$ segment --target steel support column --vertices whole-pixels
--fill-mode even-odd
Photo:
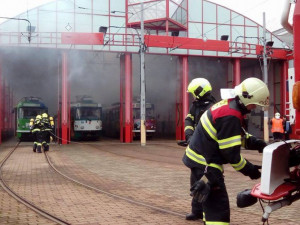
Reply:
[[[68,144],[70,140],[68,129],[69,127],[69,103],[68,98],[69,94],[68,85],[68,59],[67,54],[68,53],[64,52],[62,54],[62,81],[61,101],[61,127],[62,131],[61,132],[62,144]]]
[[[241,74],[240,63],[240,59],[236,59],[238,58],[234,59],[233,66],[234,67],[233,70],[234,74],[233,79],[233,87],[234,87],[239,84],[241,83]]]
[[[133,137],[132,132],[133,128],[133,124],[132,105],[132,55],[128,53],[124,53],[124,63],[125,69],[124,67],[125,75],[125,91],[125,103],[124,105],[125,109],[125,113],[124,120],[125,118],[124,137],[124,143],[128,143],[132,142]]]
[[[182,126],[182,140],[185,140],[184,129],[184,125],[185,117],[187,116],[189,109],[189,102],[187,90],[188,84],[188,71],[189,73],[188,66],[188,56],[183,56],[182,59],[182,108],[183,106],[182,113],[183,111],[182,118],[183,123]]]
[[[179,67],[180,79],[180,86],[179,84],[180,90],[179,103],[177,103],[176,108],[176,139],[179,140],[185,140],[184,127],[184,120],[188,113],[189,107],[188,95],[187,91],[188,83],[188,71],[189,73],[188,66],[188,56],[181,56],[179,61],[180,63]]]
[[[296,4],[294,11],[293,21],[293,25],[294,45],[294,58],[295,78],[295,82],[300,81],[300,2],[299,0]],[[295,134],[300,140],[300,110],[296,110],[295,127],[294,127]]]
[[[2,126],[2,140],[5,140],[7,137],[7,114],[8,116],[7,109],[7,88],[8,90],[7,85],[5,80],[4,77],[2,82],[3,93],[2,104],[3,110],[2,115],[3,119]]]
[[[0,57],[0,145],[2,142],[2,136],[3,120],[3,113],[2,115],[3,107],[2,109],[3,104],[2,100],[3,98],[2,83],[2,61]]]
[[[13,136],[14,126],[14,117],[12,113],[9,113],[10,117],[9,115],[10,121],[9,119],[10,125],[9,124],[10,129],[10,136]],[[12,87],[10,87],[10,93],[9,97],[10,101],[10,108],[8,109],[13,109],[14,107],[13,91]]]
[[[282,63],[280,81],[281,99],[281,106],[280,111],[281,111],[283,115],[289,115],[287,111],[286,102],[290,101],[288,99],[287,81],[288,77],[288,63],[289,62],[285,61]],[[287,119],[289,119],[288,117]]]
[[[124,92],[125,74],[125,58],[123,54],[122,54],[120,58],[120,109],[119,113],[120,125],[120,141],[123,142],[124,142],[124,112],[123,114],[124,110],[123,98]]]

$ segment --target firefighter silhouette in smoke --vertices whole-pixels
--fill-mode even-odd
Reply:
[[[43,136],[43,132],[42,117],[41,115],[37,115],[33,123],[32,119],[31,121],[29,122],[34,124],[31,126],[30,127],[31,131],[34,136],[34,139],[33,152],[36,152],[41,153],[41,147],[44,140]]]

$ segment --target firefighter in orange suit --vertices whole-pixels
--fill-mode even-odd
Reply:
[[[270,122],[271,126],[271,131],[273,134],[274,141],[278,141],[283,140],[284,134],[284,120],[280,118],[280,113],[276,112],[278,113],[275,113],[275,117],[272,118]]]
[[[190,168],[197,180],[190,189],[192,197],[200,202],[203,208],[203,220],[206,225],[211,225],[215,224],[224,225],[229,225],[230,221],[230,210],[228,194],[224,180],[223,169],[223,164],[230,163],[235,170],[252,179],[258,179],[261,175],[259,166],[254,165],[245,159],[240,153],[242,142],[244,115],[251,112],[257,106],[267,107],[269,104],[269,91],[267,85],[259,79],[255,78],[248,78],[239,85],[235,87],[230,98],[225,99],[215,104],[203,113],[183,157],[183,163]],[[258,142],[253,141],[253,143],[262,143]]]

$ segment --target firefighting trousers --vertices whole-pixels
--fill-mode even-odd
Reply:
[[[223,225],[229,225],[230,221],[230,210],[228,194],[226,188],[223,175],[221,171],[215,168],[208,167],[205,175],[208,179],[211,184],[211,191],[206,201],[201,204],[193,199],[192,202],[192,212],[198,215],[203,212],[204,217],[203,218],[203,222],[204,220],[206,225],[216,225],[214,224]],[[191,185],[201,178],[204,174],[205,166],[201,166],[196,168],[191,168]]]

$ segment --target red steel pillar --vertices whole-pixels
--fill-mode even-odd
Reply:
[[[120,60],[120,109],[119,113],[120,123],[120,141],[123,142],[124,142],[124,116],[123,118],[124,113],[123,94],[125,79],[125,59],[124,55],[121,55]]]
[[[14,119],[12,118],[14,118],[12,113],[9,112],[9,131],[10,137],[12,136],[14,127],[13,126],[14,123],[13,122]],[[9,108],[10,110],[13,109],[14,105],[13,96],[13,92],[12,87],[10,87],[9,96]]]
[[[3,99],[2,84],[2,62],[0,57],[0,145],[2,142],[2,136],[3,120],[2,108],[3,104],[2,99]]]
[[[295,77],[295,82],[300,81],[300,1],[297,1],[295,6],[293,20],[293,25],[294,45],[294,59]],[[296,110],[295,127],[294,127],[296,138],[300,139],[300,110]]]
[[[189,110],[189,102],[187,90],[188,84],[188,74],[189,70],[188,65],[188,56],[183,56],[182,59],[182,108],[183,106],[182,113],[183,111],[182,118],[182,135],[181,140],[185,140],[184,127],[184,122]]]
[[[68,131],[69,121],[68,99],[69,95],[68,84],[68,59],[67,54],[68,53],[64,52],[62,54],[62,83],[61,100],[62,104],[61,105],[61,132],[62,144],[68,144],[68,143],[70,139]]]
[[[288,61],[283,61],[281,69],[280,85],[281,95],[281,107],[280,111],[281,111],[283,115],[289,115],[289,112],[287,112],[288,108],[286,105],[287,102],[289,102],[288,96],[289,94],[287,89],[288,71]],[[287,119],[289,119],[288,117]]]
[[[179,140],[185,140],[184,127],[184,121],[186,116],[187,116],[189,108],[189,102],[187,90],[188,84],[188,71],[189,73],[188,66],[188,56],[181,56],[179,62],[180,62],[179,69],[180,76],[179,95],[179,101],[176,105],[176,139]]]
[[[7,137],[7,114],[8,116],[7,109],[7,91],[8,89],[7,84],[4,78],[3,79],[3,97],[2,104],[3,110],[2,117],[3,115],[2,129],[3,127],[2,132],[2,140],[6,139]]]
[[[236,59],[238,58],[234,59],[233,66],[233,70],[234,74],[233,79],[233,87],[234,87],[239,84],[241,83],[241,74],[240,63],[240,59]]]
[[[132,133],[133,127],[133,123],[132,104],[132,55],[128,53],[125,53],[124,58],[124,62],[125,82],[125,105],[124,103],[125,111],[125,117],[124,140],[125,143],[129,143],[132,142],[133,137]]]

